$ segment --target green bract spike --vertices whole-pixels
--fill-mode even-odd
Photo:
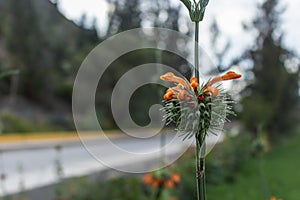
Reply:
[[[189,11],[189,13],[190,17],[193,22],[199,22],[203,20],[205,12],[205,11],[207,4],[208,6],[209,0],[198,0],[200,1],[193,0],[193,2],[192,2],[189,0],[181,0],[182,3],[186,6]]]

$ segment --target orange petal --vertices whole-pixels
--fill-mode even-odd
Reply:
[[[212,86],[208,86],[204,91],[204,93],[210,93],[211,95],[211,96],[215,97],[219,95],[219,93],[220,93],[218,88]]]
[[[186,80],[185,80],[182,78],[176,76],[171,72],[169,72],[165,74],[161,76],[160,75],[160,79],[165,81],[172,82],[179,84],[181,84],[184,88],[189,89],[190,87]]]

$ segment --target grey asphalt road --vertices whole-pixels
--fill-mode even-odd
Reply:
[[[40,148],[44,145],[39,145],[38,148],[32,148],[27,144],[25,149],[17,148],[15,150],[5,151],[2,150],[0,157],[0,172],[5,175],[5,179],[1,179],[0,196],[16,193],[23,189],[28,190],[55,183],[59,180],[59,171],[57,166],[61,166],[61,173],[64,178],[88,175],[103,170],[107,170],[109,167],[104,164],[105,163],[115,166],[124,166],[134,163],[138,164],[155,158],[159,158],[161,154],[156,152],[161,148],[161,141],[159,136],[146,139],[139,139],[124,137],[112,139],[113,144],[121,149],[126,150],[127,153],[122,153],[112,148],[111,144],[102,139],[90,139],[85,142],[89,150],[94,152],[94,155],[100,154],[104,162],[100,162],[91,155],[83,144],[79,142],[72,143],[72,145],[67,145],[59,150],[45,144],[46,148]],[[170,134],[166,136],[166,144],[173,140],[173,144],[168,146],[166,153],[168,155],[181,152],[183,148],[188,144],[182,143],[181,138],[176,138],[174,142],[174,134]],[[144,153],[155,152],[152,157],[134,156],[136,155],[129,156],[127,152],[137,152]],[[57,160],[59,160],[59,164],[57,164]],[[60,145],[64,146],[62,142]]]

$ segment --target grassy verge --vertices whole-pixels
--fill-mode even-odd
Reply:
[[[259,171],[259,159],[254,159],[247,162],[240,172],[236,174],[236,180],[230,184],[220,184],[212,187],[208,187],[208,199],[217,199],[222,198],[222,200],[250,200],[248,199],[262,200],[267,199],[268,191],[271,196],[275,196],[283,199],[284,200],[293,200],[300,199],[300,192],[299,188],[300,182],[300,174],[299,176],[300,162],[299,156],[300,154],[300,133],[297,136],[284,142],[281,146],[276,147],[273,151],[265,156],[262,162],[262,167],[264,170],[267,185],[262,182],[264,182]]]

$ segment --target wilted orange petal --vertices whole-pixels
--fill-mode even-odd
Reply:
[[[188,83],[182,78],[176,76],[171,72],[169,72],[165,74],[161,76],[160,75],[160,79],[165,81],[172,82],[180,84],[185,88],[188,89],[190,88]]]

